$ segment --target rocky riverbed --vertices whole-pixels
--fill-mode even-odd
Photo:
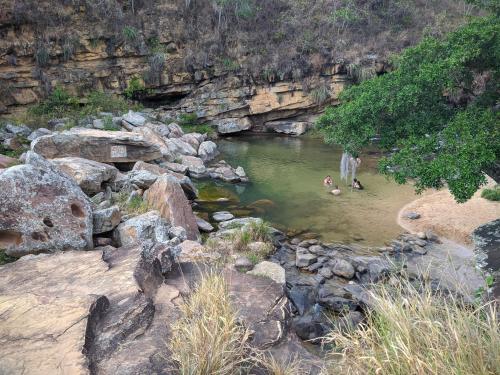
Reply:
[[[216,212],[207,221],[196,215],[197,189],[192,179],[206,178],[244,184],[248,178],[243,168],[216,159],[218,146],[204,134],[186,133],[175,123],[164,124],[152,113],[130,112],[112,119],[116,131],[104,130],[101,118],[94,118],[73,129],[64,129],[64,120],[52,121],[48,127],[33,131],[27,127],[9,124],[0,134],[5,146],[28,149],[19,159],[0,157],[0,249],[7,264],[0,266],[0,354],[3,374],[100,374],[177,373],[167,345],[174,324],[181,314],[179,306],[203,271],[210,267],[224,274],[241,323],[250,331],[249,345],[283,359],[297,356],[303,360],[308,373],[318,373],[320,360],[303,347],[301,339],[316,343],[330,330],[359,324],[370,305],[370,287],[403,274],[415,280],[429,280],[438,288],[449,290],[471,301],[484,282],[469,253],[457,251],[431,231],[402,235],[382,248],[338,243],[323,243],[317,239],[293,238],[264,224],[260,218],[240,217],[231,212]],[[18,139],[30,140],[29,150],[26,143],[15,144]],[[457,281],[467,287],[458,291]]]

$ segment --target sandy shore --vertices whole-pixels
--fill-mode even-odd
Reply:
[[[471,234],[474,229],[483,224],[500,217],[500,203],[489,201],[481,197],[481,190],[477,192],[470,200],[462,204],[456,202],[448,190],[434,191],[426,192],[418,199],[408,204],[401,209],[398,215],[398,224],[406,230],[413,233],[423,231],[430,229],[440,236],[465,245],[471,245]],[[411,220],[406,217],[407,212],[415,212],[421,215],[419,219]],[[494,186],[494,182],[491,180],[486,187]]]

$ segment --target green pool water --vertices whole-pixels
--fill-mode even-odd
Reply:
[[[240,215],[256,215],[263,218],[279,228],[295,233],[311,232],[320,235],[324,241],[357,242],[368,245],[381,245],[398,235],[402,231],[396,222],[398,210],[404,205],[416,198],[411,186],[402,186],[389,181],[376,171],[377,155],[366,153],[361,156],[362,162],[357,174],[358,178],[366,189],[362,191],[352,191],[339,177],[339,168],[342,148],[324,144],[321,139],[305,137],[298,138],[263,135],[251,136],[225,138],[218,141],[221,157],[233,166],[242,165],[250,178],[251,182],[247,184],[237,185],[209,182],[202,182],[199,186],[201,193],[201,202],[198,210],[207,213],[217,210],[228,210]],[[342,191],[341,196],[334,196],[323,185],[323,177],[330,174]],[[219,197],[230,198],[225,202],[212,202]]]

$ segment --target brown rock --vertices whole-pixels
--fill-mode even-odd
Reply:
[[[145,192],[144,196],[150,206],[159,211],[162,217],[168,221],[174,226],[182,226],[186,231],[189,240],[198,240],[199,234],[196,218],[182,189],[177,180],[173,176],[163,175]]]
[[[165,342],[170,334],[166,322],[175,322],[175,307],[170,300],[179,294],[164,284],[158,261],[147,263],[142,260],[140,247],[135,246],[107,251],[69,252],[23,258],[13,263],[0,267],[0,313],[2,320],[0,327],[0,341],[1,373],[6,374],[62,375],[67,374],[134,374],[171,373],[163,370],[171,366]]]
[[[1,155],[0,153],[0,168],[7,168],[14,165],[19,163],[19,161],[17,159],[9,157],[10,156]]]
[[[149,142],[141,135],[136,133],[128,132],[75,128],[70,130],[41,137],[33,141],[31,146],[32,150],[47,158],[56,158],[72,156],[106,163],[115,162],[132,162],[140,160],[148,161],[162,158],[162,154],[158,146]]]

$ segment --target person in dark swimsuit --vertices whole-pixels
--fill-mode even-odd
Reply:
[[[355,178],[353,181],[352,187],[355,189],[359,190],[363,190],[364,188],[363,186],[358,179]]]

